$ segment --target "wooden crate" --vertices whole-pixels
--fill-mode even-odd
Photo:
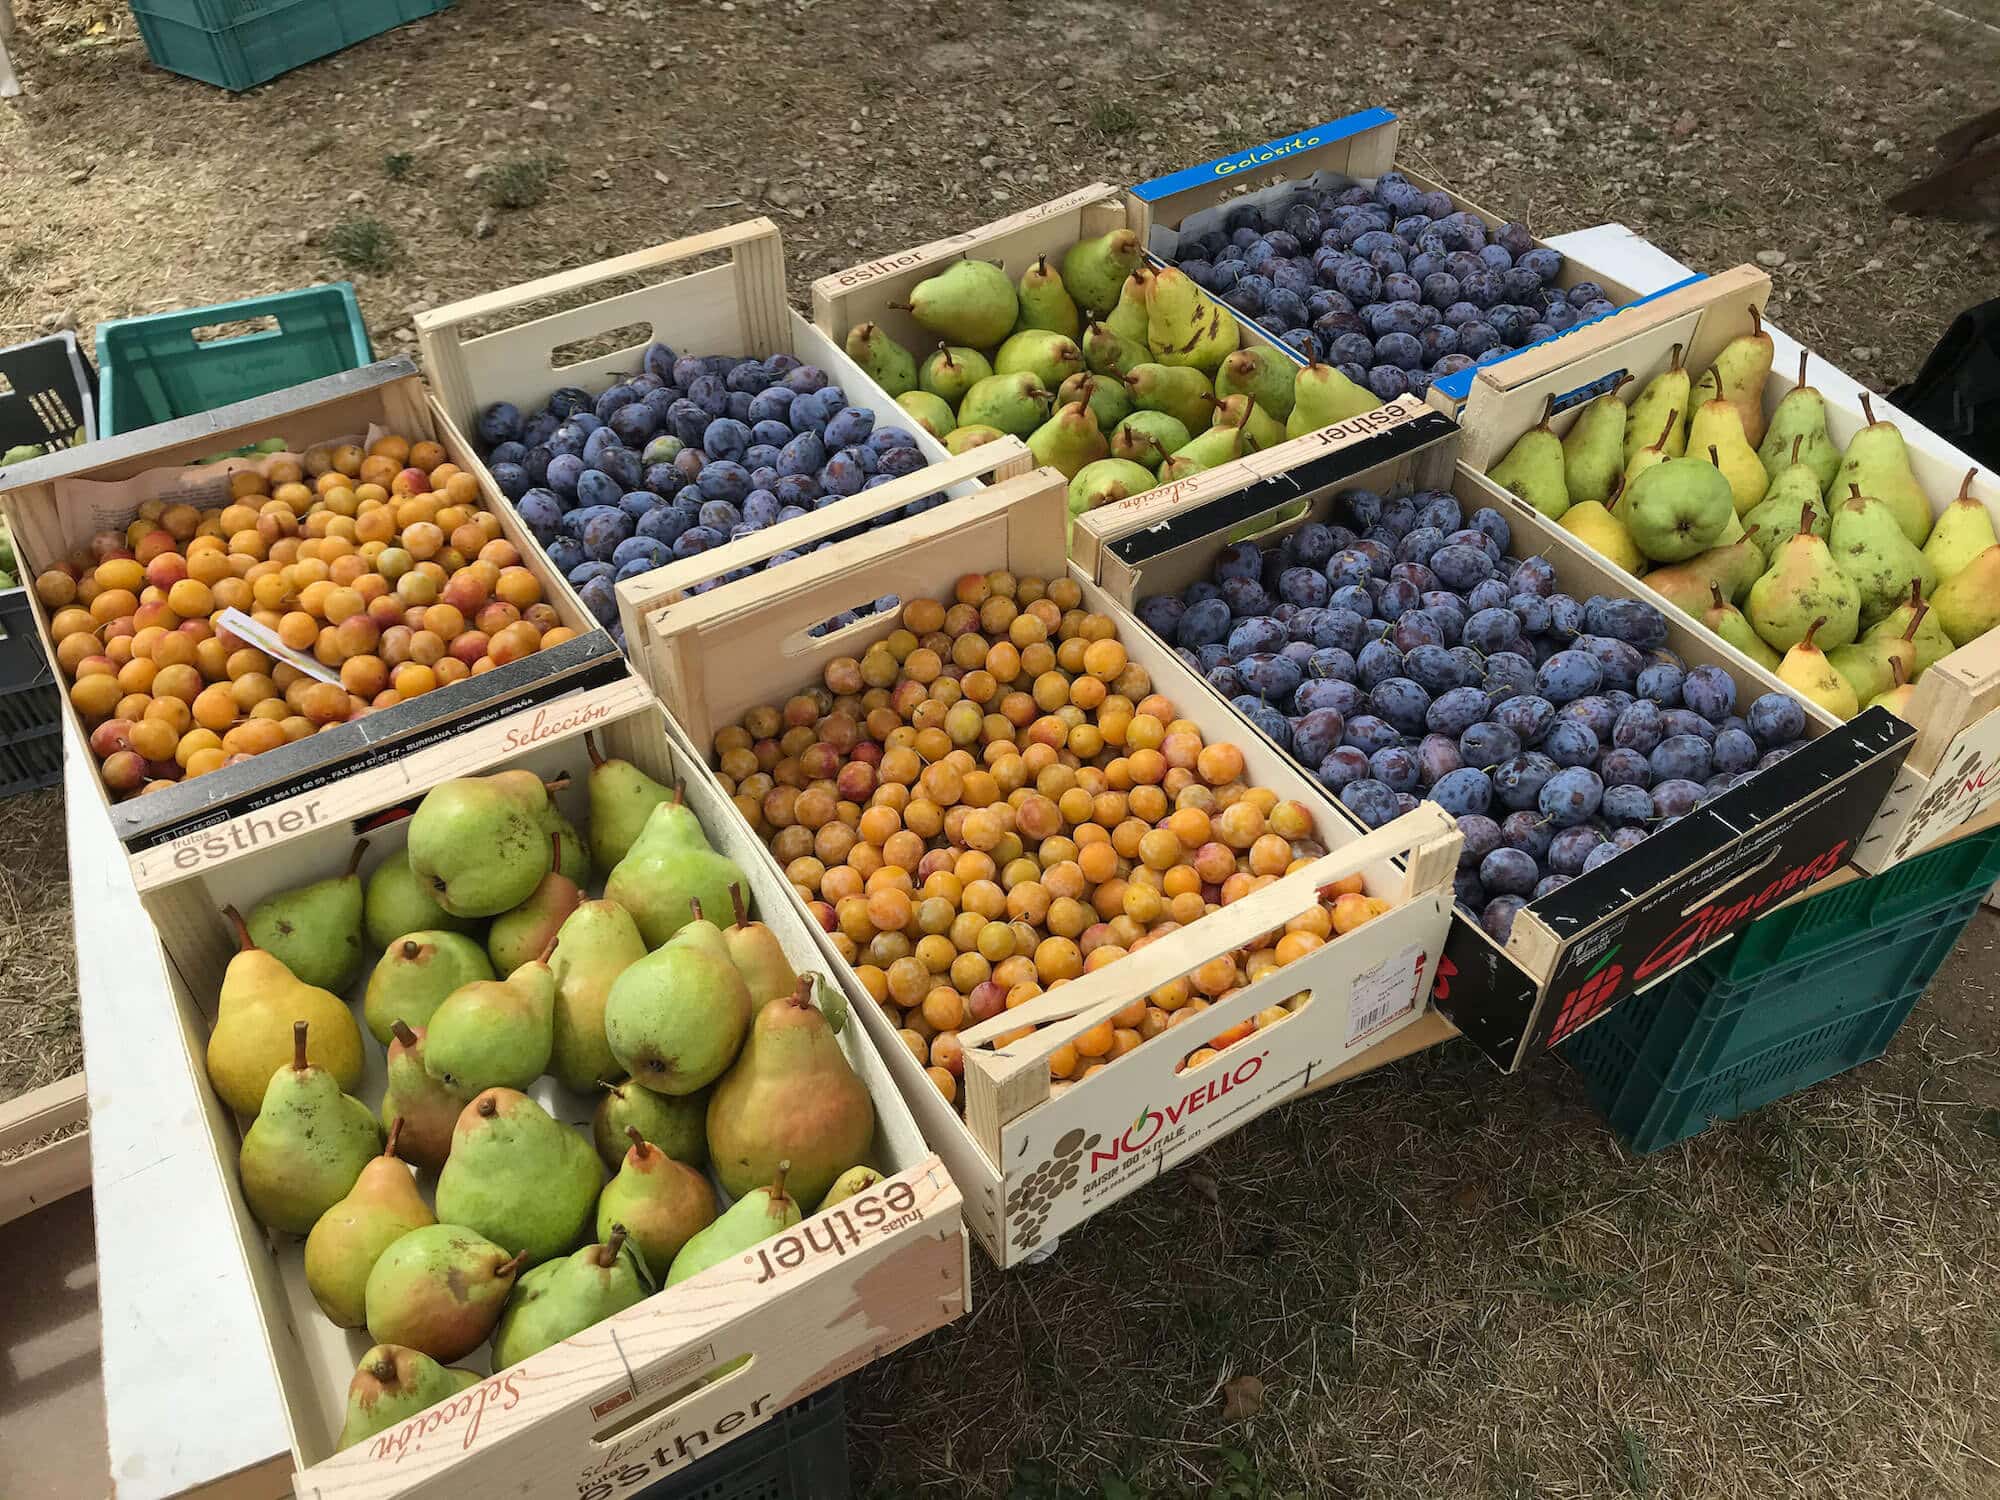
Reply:
[[[1850,861],[1915,733],[1881,709],[1844,724],[1822,710],[1808,708],[1809,745],[1786,760],[1782,773],[1755,778],[1714,799],[1635,849],[1521,909],[1504,949],[1461,912],[1455,915],[1433,1002],[1498,1064],[1509,1070],[1734,934],[1755,917]],[[1512,529],[1512,556],[1544,555],[1555,567],[1559,588],[1573,595],[1645,596],[1634,580],[1456,459],[1457,439],[1447,434],[1398,459],[1331,479],[1303,495],[1282,476],[1175,515],[1107,546],[1101,583],[1125,607],[1205,577],[1218,550],[1235,539],[1277,537],[1328,514],[1340,490],[1448,489],[1470,510],[1487,504],[1503,511]],[[1668,645],[1691,665],[1713,664],[1731,673],[1744,700],[1781,687],[1774,677],[1657,599],[1668,622]],[[1223,701],[1202,681],[1212,703]]]
[[[474,460],[464,436],[427,397],[411,361],[398,358],[182,420],[108,438],[0,472],[0,505],[13,531],[24,578],[63,560],[99,528],[127,526],[138,501],[106,499],[96,486],[147,477],[152,494],[184,494],[183,466],[206,454],[280,434],[300,450],[314,443],[367,432],[372,425],[441,443],[453,462],[479,475],[483,504],[494,512],[565,624],[581,632],[575,639],[511,663],[159,792],[104,805],[142,889],[281,842],[308,830],[325,795],[341,778],[392,767],[397,759],[471,727],[534,714],[566,697],[625,675],[615,647],[545,561],[518,518]],[[52,659],[48,612],[30,587],[26,592],[44,652]],[[86,743],[89,729],[68,701],[66,683],[62,710]],[[248,459],[194,471],[203,476],[254,465]]]
[[[0,1226],[90,1185],[87,1097],[84,1076],[79,1072],[0,1103]],[[37,1146],[31,1143],[73,1126],[87,1127]]]
[[[879,1041],[919,1122],[965,1192],[975,1237],[1005,1267],[1205,1146],[1418,1023],[1439,957],[1460,837],[1440,809],[1426,808],[1366,837],[1337,815],[1319,786],[1215,703],[1176,657],[1076,572],[1087,609],[1111,615],[1129,652],[1163,693],[1211,736],[1226,735],[1245,749],[1248,779],[1312,807],[1330,853],[1315,864],[1100,971],[1007,1014],[1016,1026],[1029,1019],[1056,1023],[1002,1050],[991,1045],[992,1026],[967,1029],[966,1116],[962,1121],[895,1038],[893,1027],[828,942],[827,954]],[[865,621],[823,639],[805,633],[851,598],[938,596],[963,572],[1005,566],[1022,575],[1061,576],[1066,487],[1058,471],[1044,469],[963,503],[955,517],[938,510],[800,561],[783,594],[733,604],[716,592],[648,616],[641,650],[655,658],[653,679],[689,738],[702,746],[754,705],[783,702],[838,656],[857,653],[893,623]],[[1143,1045],[1104,1073],[1052,1095],[1047,1059],[1056,1046],[1142,994],[1306,910],[1322,885],[1354,871],[1364,874],[1369,892],[1399,902],[1393,910],[1213,1008],[1218,1031],[1299,990],[1314,997],[1296,1016],[1192,1071],[1180,1072],[1184,1047]],[[1384,1045],[1376,1063],[1402,1054]]]
[[[326,1321],[304,1284],[301,1239],[266,1233],[235,1199],[237,1242],[215,1252],[242,1255],[261,1298],[275,1375],[290,1414],[301,1498],[551,1491],[616,1493],[674,1472],[861,1365],[964,1313],[969,1301],[969,1262],[957,1187],[922,1138],[864,1028],[848,1025],[841,1044],[875,1100],[878,1127],[868,1160],[889,1176],[845,1208],[802,1225],[488,1379],[461,1396],[347,1451],[334,1453],[347,1383],[370,1340]],[[266,851],[147,892],[142,899],[163,948],[185,1048],[155,1084],[188,1089],[225,1181],[236,1184],[239,1128],[206,1082],[204,1055],[223,971],[233,948],[217,909],[344,869],[358,831],[369,839],[366,869],[401,849],[414,800],[438,780],[518,766],[572,782],[557,798],[581,825],[588,770],[584,735],[658,779],[677,783],[716,847],[743,866],[754,912],[773,928],[795,968],[825,975],[827,959],[789,899],[789,889],[699,760],[686,749],[644,687],[630,676],[527,728],[493,725],[453,740],[452,753],[343,782],[331,818],[280,853]],[[587,1122],[594,1101],[543,1079],[530,1091],[558,1120]],[[370,1039],[361,1098],[376,1103],[385,1084],[384,1056]]]
[[[479,411],[503,399],[531,413],[558,387],[572,385],[595,391],[639,367],[646,347],[657,340],[685,353],[758,356],[787,353],[825,370],[854,403],[874,409],[882,425],[903,426],[915,436],[931,467],[811,515],[766,529],[774,551],[799,548],[828,534],[832,517],[844,528],[942,489],[955,497],[973,492],[988,471],[1023,472],[1029,466],[1026,445],[1011,439],[974,463],[953,463],[947,449],[904,412],[839,346],[788,306],[780,232],[770,220],[761,218],[596,263],[421,313],[416,320],[425,367],[445,411],[467,431],[475,431]],[[626,581],[638,600],[668,598],[689,584],[727,572],[726,547]],[[613,284],[638,279],[643,285],[531,318],[530,310],[568,302]],[[724,253],[729,263],[679,275],[673,267]],[[564,363],[566,349],[619,344],[618,348]]]
[[[1770,290],[1767,276],[1745,265],[1625,310],[1562,341],[1571,348],[1562,365],[1539,368],[1513,360],[1483,369],[1459,412],[1466,464],[1484,474],[1540,416],[1551,396],[1556,406],[1555,431],[1566,432],[1578,408],[1626,374],[1636,377],[1633,392],[1668,366],[1673,346],[1681,345],[1684,364],[1698,376],[1730,339],[1752,331],[1751,308],[1761,311]],[[1918,733],[1897,777],[1854,854],[1855,864],[1872,874],[1918,854],[2000,798],[2000,629],[1952,651],[1920,677],[1909,715]],[[1968,493],[1983,503],[2000,526],[2000,475],[1939,452],[1916,424],[1877,400],[1875,414],[1911,429],[1910,464],[1935,513],[1942,513],[1970,477]],[[1828,393],[1828,432],[1840,449],[1868,420],[1859,405]],[[1773,367],[1763,394],[1767,415],[1798,382],[1798,366]],[[1626,577],[1627,591],[1672,610],[1643,580]]]
[[[1276,196],[1301,185],[1340,187],[1373,180],[1393,167],[1421,191],[1444,191],[1457,210],[1474,212],[1492,228],[1507,220],[1395,159],[1401,125],[1388,109],[1373,108],[1236,151],[1138,185],[1129,190],[1131,223],[1145,236],[1148,252],[1163,265],[1176,262],[1180,233],[1207,211],[1237,199]],[[1566,256],[1558,285],[1567,287],[1585,279],[1598,282],[1620,307],[1640,299],[1640,294],[1616,278]],[[1472,370],[1445,377],[1439,384],[1447,394],[1462,395]],[[1507,358],[1519,358],[1542,345],[1530,345]],[[1302,357],[1282,344],[1287,356],[1303,364]]]

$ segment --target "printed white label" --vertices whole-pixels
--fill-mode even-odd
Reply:
[[[1350,997],[1345,1044],[1350,1047],[1393,1020],[1413,1011],[1422,992],[1426,963],[1423,949],[1413,944],[1390,956],[1358,977]]]
[[[1984,810],[2000,793],[2000,711],[1995,711],[1962,731],[1942,756],[1924,797],[1912,808],[1887,862],[1899,861],[1919,851]]]
[[[337,671],[325,665],[312,656],[289,648],[274,633],[235,607],[222,611],[220,623],[228,632],[269,655],[322,682],[340,686],[342,679]]]

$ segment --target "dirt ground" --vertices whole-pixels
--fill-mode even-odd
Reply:
[[[1882,389],[1907,378],[1956,310],[1993,293],[2000,257],[1994,226],[1890,216],[1881,202],[1925,169],[1931,137],[1993,104],[2000,20],[1994,0],[1808,0],[1553,12],[1512,0],[1435,7],[1151,4],[863,6],[850,0],[473,0],[237,98],[151,69],[127,11],[99,0],[17,0],[26,98],[0,103],[0,339],[344,277],[357,283],[378,353],[414,349],[411,315],[422,307],[761,213],[784,229],[792,287],[862,258],[976,224],[1091,181],[1127,183],[1373,103],[1399,110],[1406,161],[1546,234],[1617,219],[1707,270],[1754,258],[1773,272],[1772,317],[1803,342]],[[852,1383],[857,1493],[1406,1497],[1828,1497],[1940,1500],[2000,1495],[2000,1018],[1994,1007],[2000,919],[1982,916],[1884,1062],[1651,1160],[1621,1153],[1557,1064],[1502,1079],[1463,1046],[1447,1047],[1277,1114],[1066,1239],[1054,1261],[1004,1278],[981,1264],[975,1314]],[[79,1065],[55,792],[0,804],[0,1097]]]

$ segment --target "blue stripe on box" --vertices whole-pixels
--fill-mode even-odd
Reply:
[[[1553,343],[1599,321],[1615,316],[1629,308],[1643,305],[1687,286],[1708,279],[1704,273],[1694,273],[1611,311],[1577,323],[1571,328],[1553,336],[1510,352],[1505,358],[1489,362],[1487,366],[1474,366],[1434,380],[1432,388],[1442,392],[1449,400],[1462,401],[1468,398],[1473,378],[1479,369],[1501,364],[1529,350]]]
[[[1204,162],[1129,188],[1131,194],[1142,201],[1155,202],[1187,189],[1238,173],[1254,170],[1314,148],[1393,122],[1397,116],[1386,108],[1373,108]]]

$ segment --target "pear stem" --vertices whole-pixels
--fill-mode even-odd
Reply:
[[[404,1124],[404,1119],[399,1113],[393,1119],[388,1132],[382,1155],[393,1159],[397,1153],[398,1140]]]
[[[673,789],[671,800],[672,805],[679,807],[682,803],[683,791],[681,786],[677,785]]]
[[[787,998],[795,1007],[801,1009],[811,1008],[812,974],[799,975],[795,991]]]
[[[414,1030],[403,1020],[399,1019],[392,1023],[392,1033],[396,1039],[406,1050],[416,1047],[419,1043],[420,1039]]]
[[[1873,415],[1872,409],[1871,396],[1869,392],[1863,391],[1860,396],[1860,401],[1869,425],[1874,425],[1876,420]]]
[[[626,1226],[614,1223],[612,1235],[597,1249],[595,1258],[597,1266],[601,1269],[611,1269],[615,1264],[627,1237]]]
[[[345,873],[349,878],[357,874],[368,847],[367,839],[358,840],[351,854]]]
[[[1753,325],[1753,337],[1762,338],[1761,316],[1760,309],[1753,304],[1747,309]]]
[[[396,1378],[396,1368],[392,1359],[385,1357],[374,1364],[371,1368],[371,1372],[379,1382],[387,1386],[394,1385]]]
[[[254,951],[257,946],[249,934],[246,922],[236,907],[232,905],[221,908],[221,913],[231,928],[238,943],[240,952]]]
[[[1801,348],[1800,355],[1798,386],[1802,388],[1807,387],[1807,368],[1808,354],[1806,350]]]
[[[559,873],[561,861],[561,834],[559,830],[552,830],[550,835],[552,851],[551,873]]]
[[[1671,409],[1668,417],[1654,446],[1663,449],[1681,414],[1679,409]]]
[[[293,1069],[298,1072],[304,1072],[309,1066],[307,1051],[308,1023],[302,1019],[294,1023],[294,1039]]]
[[[1722,608],[1726,602],[1718,583],[1711,581],[1710,587],[1713,603],[1713,607]]]
[[[625,1129],[625,1133],[632,1142],[632,1151],[641,1161],[645,1160],[654,1148],[644,1137],[636,1126],[628,1125]]]
[[[424,946],[410,939],[405,939],[401,945],[401,953],[404,960],[412,961],[419,957],[423,950]]]
[[[1622,497],[1625,486],[1625,477],[1621,474],[1613,478],[1605,504],[1607,511],[1613,510],[1618,502]]]
[[[565,774],[542,783],[545,793],[553,793],[568,788],[572,783],[569,775]]]
[[[1551,393],[1545,399],[1544,409],[1538,428],[1547,429],[1552,419],[1554,408],[1555,394]]]
[[[494,1274],[498,1277],[514,1277],[524,1268],[528,1253],[524,1250],[512,1258],[496,1267]]]
[[[1670,366],[1669,373],[1678,373],[1683,367],[1684,344],[1675,343],[1670,350]]]
[[[1708,449],[1711,464],[1719,470],[1720,469],[1718,448],[1711,444]]]
[[[1858,499],[1864,498],[1858,484],[1850,482],[1850,499]]]
[[[1930,607],[1927,602],[1921,599],[1920,590],[1920,580],[1912,579],[1914,607],[1911,620],[1903,634],[1903,639],[1914,642],[1914,636]]]
[[[586,733],[583,737],[585,749],[593,769],[601,767],[605,762],[598,748],[593,735]]]
[[[1976,467],[1968,469],[1962,481],[1960,490],[1956,498],[1960,500],[1970,500],[1970,486],[1978,471]]]
[[[1912,578],[1910,602],[1913,608],[1924,606],[1921,591],[1920,578]]]
[[[771,1200],[775,1203],[786,1198],[785,1183],[791,1165],[788,1159],[779,1162],[770,1191]]]
[[[1813,638],[1819,628],[1823,627],[1827,622],[1827,616],[1819,616],[1809,628],[1801,642],[1800,645],[1808,650],[1817,650],[1813,643]]]
[[[553,935],[538,956],[536,962],[546,965],[549,961],[560,940],[560,930]]]
[[[1906,678],[1905,670],[1901,657],[1893,657],[1889,660],[1892,674],[1893,686],[1898,689],[1905,684]]]
[[[484,1118],[494,1118],[497,1114],[497,1102],[490,1091],[481,1096],[474,1106],[477,1113]]]
[[[1799,462],[1799,454],[1804,434],[1800,434],[1794,438],[1791,451],[1791,461],[1794,465]]]
[[[1812,531],[1814,508],[1811,502],[1803,502],[1800,529],[1800,533],[1808,533]]]
[[[748,914],[739,883],[732,883],[729,888],[736,926],[743,927],[748,924]]]
[[[698,897],[689,897],[689,906],[692,922],[700,922],[704,920],[702,907]]]

